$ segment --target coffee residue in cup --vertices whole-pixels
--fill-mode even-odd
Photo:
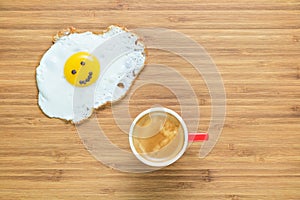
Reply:
[[[152,114],[151,116],[148,114],[142,117],[137,123],[138,126],[143,127],[145,132],[150,130],[147,130],[147,127],[152,127],[148,125],[153,122],[157,123],[158,120],[162,123],[157,125],[161,127],[158,130],[158,132],[153,134],[153,136],[146,138],[137,137],[133,137],[133,143],[136,150],[139,154],[146,153],[151,153],[159,151],[163,148],[170,144],[182,130],[180,122],[173,116],[167,113],[164,113],[164,115],[154,115]],[[143,133],[135,133],[135,131],[133,131],[133,136],[137,135],[141,135]]]

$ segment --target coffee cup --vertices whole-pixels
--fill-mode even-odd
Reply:
[[[174,111],[170,109],[162,107],[154,107],[156,108],[151,108],[142,112],[136,117],[131,125],[129,132],[129,142],[131,150],[138,160],[149,166],[158,167],[165,167],[177,161],[184,153],[187,149],[189,142],[208,140],[208,133],[189,133],[186,125],[183,119]]]

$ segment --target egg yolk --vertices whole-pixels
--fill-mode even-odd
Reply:
[[[85,87],[95,83],[99,76],[100,72],[100,65],[96,57],[86,52],[78,52],[69,57],[64,66],[64,75],[67,81],[71,84],[75,86],[81,87]]]

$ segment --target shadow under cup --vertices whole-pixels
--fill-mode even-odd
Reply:
[[[145,164],[150,166],[161,167],[166,166],[171,164],[177,160],[182,156],[186,149],[188,141],[188,134],[186,126],[181,117],[175,112],[169,109],[165,108],[152,108],[145,111],[138,115],[132,124],[130,130],[129,134],[129,138],[130,146],[132,151],[139,160]]]

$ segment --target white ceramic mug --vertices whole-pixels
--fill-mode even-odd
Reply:
[[[169,165],[175,162],[176,161],[183,155],[187,148],[189,142],[198,141],[203,141],[208,139],[208,134],[206,133],[189,133],[186,125],[183,119],[174,111],[167,108],[161,107],[157,107],[155,108],[151,108],[142,112],[136,117],[131,125],[129,133],[129,143],[132,151],[138,160],[147,165],[155,167],[164,167]],[[175,117],[180,123],[183,130],[184,138],[183,144],[181,150],[172,158],[166,161],[158,162],[153,162],[147,159],[146,159],[138,153],[133,143],[133,132],[136,125],[139,120],[143,117],[148,114],[150,114],[153,112],[162,112],[167,113]]]

